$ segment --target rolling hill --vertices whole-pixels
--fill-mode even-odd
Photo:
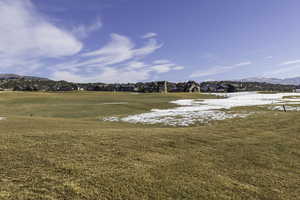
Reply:
[[[240,81],[245,82],[263,82],[275,84],[293,85],[300,85],[300,77],[288,78],[283,79],[273,78],[257,77],[251,77],[253,78],[248,78],[240,80]]]

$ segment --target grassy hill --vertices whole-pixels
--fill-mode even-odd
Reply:
[[[148,111],[153,108],[167,108],[174,107],[170,100],[192,98],[215,98],[209,95],[184,93],[152,94],[88,92],[50,93],[2,92],[0,96],[0,116],[8,119],[0,121],[0,199],[6,200],[33,199],[67,199],[71,200],[114,199],[254,199],[278,200],[297,199],[300,194],[299,186],[300,180],[300,113],[265,110],[260,108],[237,108],[251,111],[262,111],[243,119],[233,119],[203,124],[185,128],[109,122],[103,122],[99,118],[116,115],[124,116]],[[107,104],[112,102],[126,102],[126,104]]]

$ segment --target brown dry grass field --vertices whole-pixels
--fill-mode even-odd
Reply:
[[[212,96],[201,94],[145,94],[90,92],[50,93],[1,92],[0,97],[0,117],[7,117],[0,121],[0,200],[121,200],[192,199],[239,200],[244,199],[251,200],[295,200],[300,198],[300,112],[283,112],[249,107],[240,109],[261,111],[242,119],[237,118],[186,127],[171,127],[159,125],[149,125],[114,122],[104,122],[99,119],[106,116],[124,116],[148,111],[153,108],[169,108],[175,106],[168,102],[175,99],[212,98]],[[105,102],[128,102],[127,104],[111,105]]]

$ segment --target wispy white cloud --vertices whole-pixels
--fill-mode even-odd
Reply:
[[[145,56],[150,54],[154,52],[163,46],[163,44],[157,44],[159,43],[155,40],[157,39],[150,38],[152,39],[149,39],[147,43],[141,48],[137,49],[134,50],[134,54],[137,56]]]
[[[134,51],[135,51],[133,42],[128,38],[124,36],[116,34],[111,34],[111,41],[100,49],[82,54],[82,57],[85,57],[86,61],[79,63],[82,66],[86,66],[88,65],[97,67],[101,67],[114,64],[120,63],[130,59],[134,57],[135,56]]]
[[[228,66],[216,66],[206,70],[200,70],[196,71],[192,74],[189,76],[192,78],[196,78],[201,77],[210,76],[218,74],[221,74],[232,70],[236,68],[247,66],[253,64],[249,61],[245,61],[247,62],[243,62]]]
[[[134,48],[134,44],[132,42],[128,37],[117,34],[113,33],[115,34],[111,34],[111,41],[104,46],[99,49],[82,54],[82,56],[88,57],[95,56],[100,56],[114,54],[125,54],[129,56],[127,57],[132,57],[133,55],[132,49]]]
[[[154,63],[152,64],[166,64],[171,62],[168,60],[156,60],[152,62]]]
[[[243,62],[236,64],[230,67],[234,67],[232,68],[238,67],[250,65],[253,64],[251,62],[247,61],[248,62]]]
[[[96,78],[93,82],[96,80],[100,80],[104,82],[116,82],[121,83],[132,82],[136,82],[143,81],[149,79],[150,75],[149,70],[145,69],[134,70],[122,69],[107,67],[108,68],[104,68],[103,70]]]
[[[73,28],[72,33],[76,36],[81,39],[84,39],[88,37],[91,33],[96,31],[100,29],[102,26],[102,22],[100,18],[97,18],[95,22],[91,24],[87,25],[83,24],[78,25]]]
[[[218,56],[212,53],[208,52],[206,53],[202,53],[204,54],[200,55],[201,58],[206,60],[211,61],[217,60]]]
[[[273,58],[273,56],[266,56],[265,59],[269,59],[268,60]]]
[[[275,67],[271,70],[264,72],[263,75],[264,77],[281,78],[285,78],[294,77],[298,75],[296,74],[300,74],[300,60],[290,60],[286,61],[279,63],[277,67]]]
[[[149,79],[150,75],[150,71],[146,69],[139,69],[137,70],[125,68],[103,67],[101,71],[93,75],[85,75],[87,76],[80,75],[67,71],[57,71],[52,74],[52,79],[57,80],[65,80],[73,82],[79,82],[83,83],[94,82],[115,83],[137,82],[142,81]]]
[[[150,69],[160,74],[168,72],[172,70],[183,70],[184,68],[183,66],[179,66],[175,64],[168,60],[157,60],[152,63],[154,64],[153,67],[152,65]]]
[[[165,73],[171,71],[172,69],[173,64],[163,64],[159,65],[156,65],[151,67],[152,70],[160,74],[163,73]]]
[[[82,48],[82,43],[79,41],[71,34],[67,31],[57,27],[52,24],[39,13],[37,11],[33,4],[28,0],[0,0],[0,25],[1,29],[0,34],[0,51],[1,55],[11,56],[36,57],[56,57],[73,55],[79,52]]]
[[[280,62],[280,66],[283,66],[296,64],[300,64],[300,60],[288,60],[290,61],[285,61],[281,63]]]
[[[90,75],[79,75],[73,72],[67,71],[56,71],[53,73],[51,78],[55,80],[65,80],[73,82],[95,82],[116,83],[136,82],[148,80],[151,76],[152,73],[160,74],[168,72],[172,70],[180,70],[184,69],[184,67],[176,65],[172,63],[152,66],[151,65],[147,65],[141,62],[130,62],[127,66],[122,68],[112,67],[105,67],[101,68],[98,72]]]
[[[185,68],[182,66],[177,66],[173,67],[173,70],[183,70]]]
[[[134,59],[140,59],[144,56],[146,56],[152,53],[158,49],[162,47],[162,45],[158,43],[152,39],[142,47],[138,48],[135,48],[135,45],[128,37],[117,34],[113,33],[115,34],[111,34],[111,40],[105,45],[99,49],[81,54],[75,61],[68,62],[59,64],[55,67],[62,69],[79,68],[98,68],[107,67],[113,65],[120,64],[120,63]]]
[[[156,37],[157,35],[157,33],[149,32],[150,33],[146,33],[146,34],[141,37],[145,39]]]
[[[69,32],[53,24],[37,10],[30,0],[0,0],[0,49],[1,71],[12,71],[25,74],[34,72],[40,68],[45,67],[45,64],[42,59],[59,58],[74,55],[80,52],[83,46],[84,45]]]
[[[140,61],[132,61],[127,64],[127,69],[140,69],[144,67],[146,67],[148,66],[144,63]]]
[[[144,60],[144,58],[162,48],[163,44],[158,42],[155,38],[158,35],[154,33],[149,33],[144,36],[146,40],[144,45],[138,46],[128,37],[113,33],[109,41],[104,45],[98,49],[85,51],[83,42],[79,40],[88,37],[91,32],[99,30],[102,26],[101,20],[97,19],[94,24],[86,25],[80,25],[71,30],[62,29],[62,24],[57,25],[50,19],[41,14],[30,0],[0,0],[0,57],[1,63],[0,68],[2,72],[7,71],[27,74],[32,73],[47,72],[51,78],[58,80],[62,79],[75,82],[128,82],[143,81],[148,79],[152,76],[174,70],[180,70],[184,68],[175,64],[168,60],[147,64]]]
[[[69,81],[73,81],[76,79],[80,80],[84,82],[95,81],[97,80],[103,82],[123,82],[121,81],[129,82],[142,81],[147,79],[154,73],[159,74],[166,73],[172,70],[182,70],[184,66],[179,66],[166,59],[156,60],[149,65],[142,61],[144,57],[155,52],[157,50],[163,46],[157,43],[155,39],[151,38],[141,47],[137,47],[128,37],[117,34],[111,34],[111,40],[105,45],[99,49],[83,53],[77,57],[75,61],[67,62],[53,67],[56,69],[51,78],[60,79],[63,77]],[[78,76],[78,72],[83,72],[84,70],[89,75],[80,75],[80,79]],[[66,74],[66,70],[71,72]]]
[[[274,69],[270,71],[265,72],[263,75],[264,77],[281,78],[285,78],[294,77],[298,75],[299,77],[300,71],[300,64],[296,65],[288,65],[283,67],[277,68],[279,69]]]

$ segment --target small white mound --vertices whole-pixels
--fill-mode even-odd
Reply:
[[[7,117],[0,117],[0,121],[3,120],[7,119],[5,118]]]
[[[235,114],[228,112],[222,110],[228,110],[234,107],[251,106],[258,106],[275,104],[300,104],[300,102],[298,103],[299,99],[293,98],[287,99],[283,99],[283,97],[288,96],[300,96],[300,94],[294,93],[261,94],[254,92],[240,92],[236,93],[212,93],[215,95],[227,97],[223,99],[208,99],[192,100],[188,99],[184,100],[179,100],[171,102],[180,106],[176,108],[170,109],[154,109],[150,112],[136,115],[133,115],[121,118],[117,117],[104,118],[105,121],[120,121],[132,123],[158,124],[162,124],[174,126],[188,126],[197,123],[206,123],[212,120],[221,120],[234,118],[239,117],[244,117],[248,116],[253,113],[239,113]]]
[[[115,122],[120,121],[118,117],[107,117],[102,119],[104,120],[102,121],[108,121]]]
[[[189,110],[185,111],[175,110],[157,110],[152,112],[138,115],[134,115],[123,118],[120,119],[120,121],[132,123],[156,124],[161,124],[173,126],[188,126],[192,125],[196,123],[207,123],[212,120],[221,120],[239,117],[245,117],[249,115],[247,114],[234,114],[228,113],[221,111],[197,111]]]

